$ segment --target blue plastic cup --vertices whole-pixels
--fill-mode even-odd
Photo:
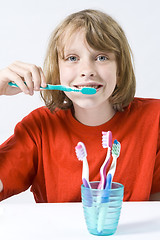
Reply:
[[[124,187],[123,185],[119,183],[113,182],[112,183],[111,189],[105,189],[103,190],[97,189],[99,182],[90,182],[91,188],[86,188],[82,183],[81,190],[81,194],[84,213],[84,215],[86,223],[88,230],[91,234],[102,236],[111,235],[115,233],[117,229],[118,224],[122,206],[124,191]]]

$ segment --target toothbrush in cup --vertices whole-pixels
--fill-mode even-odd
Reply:
[[[111,174],[112,175],[112,179],[113,179],[116,169],[117,162],[117,158],[118,158],[120,154],[121,146],[120,142],[119,142],[116,140],[115,139],[112,147],[112,156],[113,158],[111,166],[108,172],[108,174]]]
[[[84,143],[80,142],[78,142],[77,146],[75,148],[76,153],[78,160],[83,161],[82,179],[83,185],[88,188],[91,188],[89,181],[89,168],[87,160],[87,153]]]
[[[55,85],[47,84],[47,86],[45,88],[41,87],[39,88],[42,90],[57,90],[69,92],[81,92],[83,94],[92,95],[96,93],[96,89],[92,87],[84,87],[80,89],[75,87],[71,87],[60,85]],[[10,82],[9,81],[8,85],[16,87],[18,87],[18,85],[16,83]],[[24,82],[25,84],[27,83],[25,82]]]
[[[106,173],[107,167],[109,163],[111,155],[112,141],[112,132],[110,131],[106,132],[102,132],[102,144],[103,148],[108,148],[107,153],[107,155],[103,164],[100,169],[100,182],[98,186],[98,189],[104,189],[106,184]]]
[[[92,209],[90,207],[92,207],[92,201],[93,203],[92,194],[90,190],[91,186],[90,187],[89,176],[89,169],[87,159],[87,152],[85,146],[82,142],[78,142],[77,146],[75,148],[76,153],[78,160],[83,161],[82,178],[82,180],[84,187],[88,188],[87,194],[88,196],[86,200],[88,200],[85,203],[87,207],[89,207],[90,211],[92,211]],[[96,220],[96,215],[95,218]]]
[[[109,204],[110,191],[112,182],[112,176],[111,174],[107,174],[106,181],[106,185],[102,195],[101,202],[102,203],[99,209],[98,221],[97,226],[97,230],[99,233],[103,230],[105,223],[105,218],[107,214],[108,210]]]
[[[114,142],[112,146],[112,158],[113,158],[111,166],[108,172],[107,177],[105,189],[104,194],[102,196],[101,203],[105,204],[101,206],[99,212],[97,228],[97,231],[100,232],[102,231],[104,227],[104,223],[105,217],[107,213],[109,205],[108,202],[109,202],[110,191],[112,183],[112,180],[114,176],[116,170],[117,160],[118,156],[119,158],[121,147],[121,143],[116,140],[114,140]],[[108,207],[107,205],[108,204]]]

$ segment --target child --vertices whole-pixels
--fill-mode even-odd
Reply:
[[[131,50],[124,33],[120,26],[109,16],[102,12],[94,10],[85,10],[73,14],[68,17],[56,28],[51,37],[44,65],[44,72],[37,66],[20,62],[15,62],[0,72],[0,95],[12,95],[21,92],[32,95],[34,91],[40,90],[40,86],[45,87],[46,83],[59,84],[79,88],[86,86],[96,88],[97,92],[95,95],[86,95],[74,92],[44,91],[41,94],[46,106],[35,110],[23,119],[15,128],[14,134],[0,147],[0,172],[1,186],[0,199],[2,200],[12,195],[17,194],[31,187],[36,202],[75,202],[81,200],[80,191],[82,168],[82,163],[76,159],[75,147],[79,141],[83,142],[87,149],[90,172],[90,181],[96,181],[100,179],[99,170],[106,156],[106,149],[103,149],[101,141],[102,137],[102,131],[111,131],[114,139],[120,141],[122,147],[113,181],[122,183],[125,189],[124,196],[124,201],[143,201],[151,199],[159,199],[160,187],[160,100],[152,99],[134,98],[135,92],[135,77],[132,64]],[[11,87],[7,84],[13,80],[20,88]]]

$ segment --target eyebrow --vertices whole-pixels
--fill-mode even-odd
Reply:
[[[63,52],[69,54],[67,53],[74,52],[78,52],[80,50],[74,49],[70,48],[72,49],[66,49],[65,51],[65,48]]]
[[[73,52],[73,53],[76,52],[80,52],[80,53],[82,52],[76,49],[74,49],[70,48],[72,49],[70,49],[65,50],[64,48],[63,53],[68,54],[68,53]],[[98,53],[106,54],[110,54],[113,52],[107,51],[97,50],[93,49],[94,54],[95,53],[99,54]],[[91,53],[92,53],[92,52],[88,51]]]

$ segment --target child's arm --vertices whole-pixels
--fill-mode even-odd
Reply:
[[[0,201],[1,201],[11,196],[19,193],[28,189],[33,183],[36,175],[39,162],[39,159],[41,159],[41,132],[39,128],[39,124],[38,120],[40,115],[37,116],[34,112],[31,113],[19,122],[15,127],[13,135],[6,140],[5,142],[0,145]]]
[[[33,94],[34,91],[38,91],[41,87],[39,86],[46,87],[45,78],[45,77],[41,68],[34,65],[17,61],[2,70],[0,70],[0,95],[14,95],[23,92],[26,94],[34,95]],[[3,190],[3,179],[1,175],[0,176],[0,194]],[[11,80],[12,81],[16,83],[19,87],[19,88],[8,85],[8,84]],[[2,158],[4,157],[0,155],[0,159],[1,161],[1,156]],[[23,84],[25,80],[26,84]]]
[[[33,95],[33,92],[36,91],[40,90],[40,86],[45,87],[46,87],[45,78],[45,77],[41,68],[33,64],[24,63],[22,62],[16,61],[7,67],[1,70],[0,71],[0,95],[14,95],[23,92],[27,94]],[[8,85],[8,81],[9,82],[12,81],[16,83],[19,87],[20,88],[16,88]],[[23,84],[25,80],[26,84]]]

